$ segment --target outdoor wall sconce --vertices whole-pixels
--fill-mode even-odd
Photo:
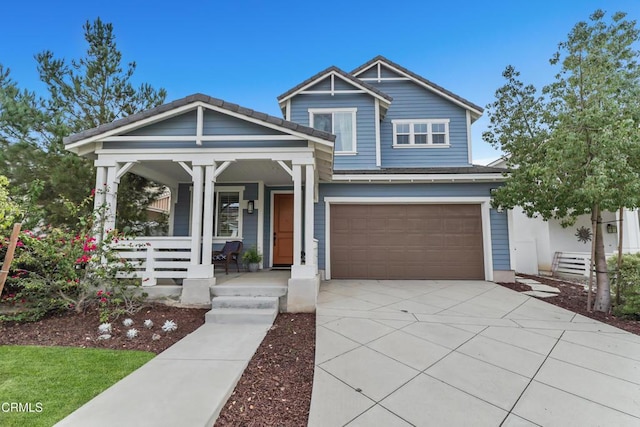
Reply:
[[[254,202],[253,200],[249,200],[247,204],[247,213],[249,214],[253,214],[254,212]]]
[[[609,234],[617,233],[617,226],[613,224],[607,224],[607,225],[606,229]]]

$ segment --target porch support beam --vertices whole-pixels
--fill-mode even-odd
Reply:
[[[193,187],[192,196],[191,229],[191,266],[197,266],[200,264],[202,227],[202,214],[203,202],[202,198],[203,192],[203,171],[201,166],[195,166],[194,164],[192,172]]]
[[[288,166],[285,162],[281,160],[277,160],[277,162],[289,175],[293,177],[293,173],[292,169],[288,167]]]
[[[306,165],[305,168],[306,175],[305,184],[305,263],[307,268],[312,267],[315,271],[316,265],[314,250],[314,213],[315,171],[313,165]]]
[[[177,163],[191,176],[193,177],[193,170],[183,161],[178,161]]]
[[[204,194],[204,217],[203,221],[202,264],[207,266],[212,265],[212,249],[214,229],[214,212],[213,214],[214,206],[213,200],[214,196],[214,187],[217,174],[216,167],[215,165],[208,165],[204,167],[205,171]]]
[[[118,182],[119,183],[122,176],[130,170],[137,162],[129,162],[127,163],[121,167],[119,169],[116,175],[116,178]]]
[[[119,180],[117,177],[119,166],[116,162],[116,165],[107,168],[107,182],[105,197],[105,204],[106,206],[104,214],[105,217],[104,224],[105,233],[115,228],[117,203],[117,196]]]
[[[301,242],[302,238],[302,202],[301,171],[302,166],[299,164],[294,164],[292,173],[294,190],[294,229],[293,234],[294,238],[293,245],[293,269],[301,265],[301,250],[302,246]]]
[[[220,167],[215,168],[214,179],[216,178],[234,162],[232,161],[226,161],[219,166]]]

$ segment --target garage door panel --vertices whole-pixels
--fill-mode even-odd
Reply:
[[[481,209],[479,205],[331,205],[331,262],[332,276],[336,278],[407,279],[484,279]]]

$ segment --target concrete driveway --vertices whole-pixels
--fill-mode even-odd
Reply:
[[[317,315],[316,364],[309,426],[535,426],[640,426],[640,337],[584,317],[489,282],[475,281],[350,281],[332,280],[321,285]]]

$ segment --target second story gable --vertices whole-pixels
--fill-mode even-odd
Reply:
[[[308,126],[336,134],[336,140],[334,170],[369,170],[395,168],[446,167],[463,167],[471,165],[471,124],[482,115],[482,108],[460,97],[379,55],[348,74],[335,67],[331,67],[317,74],[279,97],[280,105],[287,119]]]

